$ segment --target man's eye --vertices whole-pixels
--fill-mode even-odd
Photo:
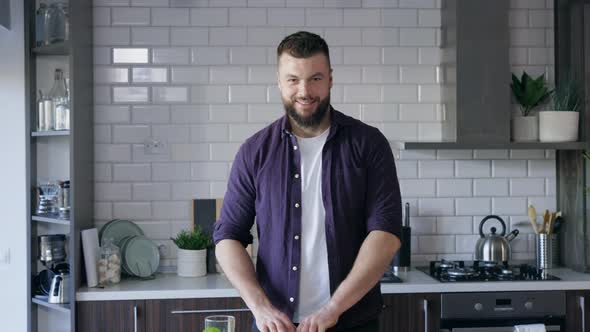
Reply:
[[[314,81],[318,81],[322,80],[322,78],[318,77],[313,78]]]

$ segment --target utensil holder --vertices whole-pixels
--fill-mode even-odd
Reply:
[[[559,262],[559,247],[558,238],[557,234],[536,234],[536,265],[538,269],[550,269],[558,266]]]

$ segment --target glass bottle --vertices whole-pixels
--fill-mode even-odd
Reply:
[[[56,69],[55,72],[54,83],[49,95],[53,102],[55,111],[54,120],[54,126],[53,126],[55,130],[70,130],[70,109],[69,96],[65,78],[61,69]]]
[[[44,95],[40,89],[39,92],[40,96],[38,102],[37,127],[37,131],[44,131],[53,130],[54,124],[54,105],[52,99],[48,95]]]
[[[99,284],[102,285],[115,284],[120,282],[121,270],[121,260],[120,249],[113,243],[113,238],[103,238],[100,250],[100,256],[98,262],[98,268]]]
[[[47,10],[47,4],[42,2],[36,12],[35,19],[35,46],[41,46],[46,44],[46,34],[45,17]]]

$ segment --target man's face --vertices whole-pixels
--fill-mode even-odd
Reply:
[[[331,69],[325,54],[319,53],[308,58],[296,58],[284,52],[280,57],[278,63],[278,82],[282,100],[287,113],[300,127],[314,127],[318,125],[324,117],[330,105],[330,91],[332,83]]]

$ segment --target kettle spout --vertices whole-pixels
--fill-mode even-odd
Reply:
[[[505,236],[505,239],[509,242],[516,238],[519,233],[519,231],[518,229],[514,229],[514,230]]]

